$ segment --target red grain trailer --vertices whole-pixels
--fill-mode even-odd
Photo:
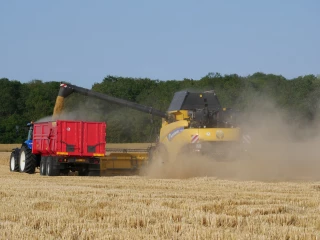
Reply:
[[[100,175],[100,161],[99,157],[105,156],[106,134],[106,122],[100,122],[76,121],[68,120],[56,120],[58,121],[41,122],[32,124],[29,131],[33,134],[29,134],[31,139],[29,146],[25,143],[21,147],[18,161],[20,172],[34,173],[36,167],[40,167],[40,175],[56,176],[62,174],[67,174],[71,171],[78,171],[79,175],[83,176],[88,175]]]

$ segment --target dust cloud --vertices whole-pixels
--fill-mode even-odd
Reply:
[[[251,139],[250,144],[246,143],[241,144],[241,150],[237,152],[237,157],[234,161],[222,162],[218,162],[211,158],[204,156],[192,154],[181,154],[174,162],[167,162],[160,166],[151,166],[147,176],[153,178],[185,178],[209,176],[221,179],[237,180],[280,181],[309,181],[320,180],[320,124],[303,125],[296,123],[291,119],[292,115],[278,107],[273,101],[265,97],[259,96],[254,99],[249,109],[243,112],[239,118],[239,123],[244,135],[249,135]]]
[[[105,117],[106,112],[103,106],[107,104],[102,104],[99,100],[74,94],[76,97],[71,96],[67,98],[62,97],[58,95],[53,111],[53,115],[47,116],[36,121],[37,122],[53,121],[60,120],[70,120],[93,121],[103,121]]]

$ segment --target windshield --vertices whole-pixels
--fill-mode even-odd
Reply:
[[[28,139],[26,140],[32,140],[33,132],[33,126],[30,126],[28,133]]]

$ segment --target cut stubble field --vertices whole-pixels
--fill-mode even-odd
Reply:
[[[305,181],[301,182],[283,182],[239,181],[224,180],[211,177],[199,177],[180,179],[157,179],[138,176],[123,177],[88,177],[70,176],[50,177],[40,176],[38,171],[33,175],[18,173],[10,173],[8,163],[9,153],[0,153],[0,239],[320,239],[320,182]]]

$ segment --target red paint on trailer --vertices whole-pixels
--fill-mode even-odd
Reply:
[[[106,122],[100,122],[76,121],[68,120],[59,120],[55,121],[34,123],[33,130],[33,141],[32,154],[40,154],[44,156],[50,155],[54,156],[59,155],[82,157],[105,156],[106,134]]]

